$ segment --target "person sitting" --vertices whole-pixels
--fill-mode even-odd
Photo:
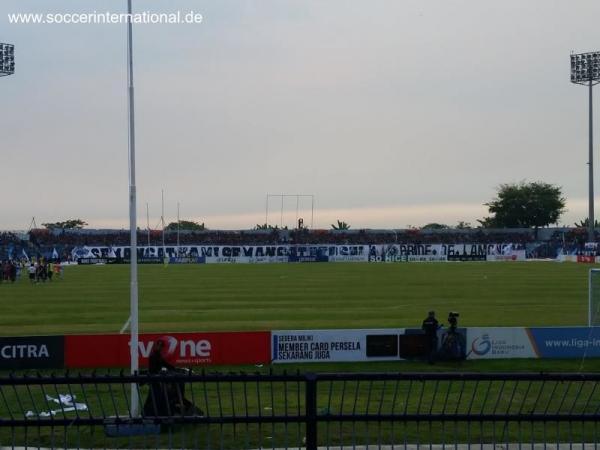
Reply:
[[[185,382],[172,382],[150,381],[150,391],[144,405],[144,415],[149,416],[193,415],[203,415],[202,411],[194,406],[192,402],[185,398],[184,394],[185,390]],[[164,356],[169,339],[162,337],[155,342],[149,358],[148,372],[152,375],[187,374],[189,370],[175,367],[166,360]]]

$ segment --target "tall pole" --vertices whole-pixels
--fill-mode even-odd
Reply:
[[[269,194],[267,194],[266,197],[266,208],[265,219],[265,223],[267,226],[268,229],[268,219],[269,201]]]
[[[280,228],[283,229],[283,218],[284,200],[284,194],[281,194],[281,203]]]
[[[594,193],[593,170],[593,99],[592,95],[593,89],[593,81],[590,76],[589,85],[589,164],[589,205],[588,242],[595,242],[595,235],[594,231],[595,227],[594,206]]]
[[[147,243],[148,247],[150,247],[150,231],[149,212],[149,207],[148,203],[146,203],[147,217]],[[148,250],[149,253],[149,248]]]
[[[162,241],[163,259],[166,258],[165,247],[165,231],[164,210],[164,190],[161,189],[161,213],[162,233]]]
[[[180,204],[178,201],[177,206],[177,245],[178,249],[177,252],[179,252],[180,238]]]
[[[311,229],[315,228],[314,227],[314,195],[311,195]]]
[[[127,48],[128,70],[128,104],[129,120],[128,124],[129,150],[129,205],[130,227],[130,315],[131,320],[130,327],[130,340],[131,374],[137,373],[139,368],[138,351],[138,296],[137,263],[137,235],[136,212],[136,192],[135,169],[135,141],[133,63],[132,36],[132,21],[129,19],[127,23]],[[136,383],[131,383],[131,413],[134,417],[139,415],[139,401],[137,387]],[[128,0],[128,17],[132,18],[132,0]]]

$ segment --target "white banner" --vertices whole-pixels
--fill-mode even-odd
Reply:
[[[369,262],[386,262],[445,261],[449,259],[455,260],[463,258],[467,260],[485,259],[495,261],[512,261],[516,260],[520,261],[526,258],[524,249],[518,249],[516,244],[380,244],[378,245],[369,245]]]
[[[487,261],[526,261],[526,250],[511,250],[509,253],[498,255],[499,254],[487,255]]]
[[[256,257],[240,256],[230,257],[220,256],[222,257],[214,256],[208,256],[204,258],[204,263],[215,264],[252,264],[275,263],[285,263],[289,262],[289,256],[262,256]]]
[[[372,256],[374,255],[369,256],[369,262],[397,263],[406,262],[444,262],[448,260],[446,255],[403,255],[395,254],[397,255]]]
[[[357,261],[364,262],[368,261],[369,245],[274,245],[252,246],[218,246],[198,245],[178,246],[166,245],[165,247],[159,246],[138,246],[138,258],[199,258],[208,263],[255,263],[317,261]],[[73,259],[88,258],[130,258],[130,246],[82,246],[73,249],[72,253]]]
[[[374,329],[370,330],[300,330],[272,331],[272,363],[321,362],[345,362],[399,360],[399,334],[403,333],[405,329]],[[388,356],[379,356],[383,354]]]
[[[274,245],[252,246],[212,246],[208,245],[164,246],[138,246],[138,258],[161,259],[167,258],[173,262],[180,262],[187,259],[191,262],[208,263],[267,263],[300,262],[408,262],[422,261],[426,262],[462,259],[469,260],[483,259],[496,260],[525,260],[525,251],[510,244],[404,244],[352,245]],[[107,258],[130,260],[130,246],[81,246],[73,249],[72,254],[73,259]]]
[[[494,359],[517,358],[538,358],[526,328],[514,327],[471,327],[467,329],[467,359]]]

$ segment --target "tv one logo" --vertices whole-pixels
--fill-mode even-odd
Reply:
[[[173,336],[165,336],[164,338],[167,342],[165,350],[165,356],[168,358],[187,359],[192,358],[211,358],[212,345],[210,341],[206,339],[197,340],[197,341],[189,339],[179,340]],[[138,346],[140,355],[144,358],[148,358],[150,355],[155,344],[155,341],[150,341],[146,343],[139,341]]]

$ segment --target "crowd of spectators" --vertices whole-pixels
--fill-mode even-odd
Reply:
[[[299,229],[295,230],[279,229],[232,231],[221,230],[179,231],[164,231],[164,245],[216,245],[235,246],[293,244],[326,244],[349,245],[384,244],[451,244],[474,243],[512,244],[517,248],[526,248],[529,255],[536,257],[554,257],[560,252],[572,254],[582,250],[587,238],[586,230],[580,228],[546,229],[538,233],[531,229],[466,229],[409,229],[387,230],[319,230]],[[130,242],[129,230],[63,229],[34,229],[25,234],[18,234],[10,232],[0,232],[0,259],[23,253],[43,255],[47,257],[57,252],[64,261],[75,247],[88,246],[127,246]],[[148,231],[138,230],[137,237],[138,245],[162,246],[163,242],[163,233],[159,230]]]
[[[0,246],[7,246],[12,244],[14,245],[18,244],[22,241],[21,240],[17,235],[16,233],[10,232],[0,232]]]
[[[248,245],[310,244],[362,245],[369,244],[433,244],[490,243],[499,244],[508,243],[519,246],[536,248],[543,244],[551,248],[564,245],[566,240],[573,246],[582,246],[585,241],[585,233],[581,234],[578,229],[560,233],[546,233],[544,238],[537,237],[533,229],[510,229],[502,230],[465,228],[433,230],[429,229],[367,230],[319,230],[299,229],[295,230],[281,229],[230,231],[223,230],[179,231],[165,231],[164,236],[161,230],[138,230],[137,241],[140,246],[148,245],[157,246],[166,245],[217,245],[235,246]],[[129,230],[106,230],[84,229],[69,230],[57,229],[33,229],[28,233],[27,246],[32,252],[39,248],[40,253],[57,250],[62,255],[69,254],[74,247],[89,246],[127,246],[130,242]],[[12,233],[1,233],[0,249],[25,243]]]
[[[341,245],[350,244],[387,244],[394,243],[417,244],[435,244],[486,243],[503,244],[501,243],[526,244],[535,241],[533,231],[529,230],[522,230],[496,231],[477,229],[457,229],[429,230],[409,229],[407,230],[317,230],[313,231],[305,230],[295,230],[290,233],[290,243],[301,244],[337,244]]]
[[[470,243],[519,243],[524,244],[536,241],[532,230],[514,230],[500,231],[477,229],[420,230],[416,229],[400,230],[311,230],[305,229],[297,230],[270,230],[222,231],[215,230],[193,231],[165,231],[164,238],[165,245],[174,245],[178,242],[182,245],[265,245],[288,244],[333,244],[346,245],[403,243],[422,244],[443,243],[447,244]],[[57,230],[35,229],[29,233],[31,243],[38,246],[122,246],[129,245],[130,239],[129,230]],[[162,231],[151,231],[139,230],[137,234],[138,245],[162,245],[163,235]]]
[[[270,245],[284,242],[278,230],[220,231],[215,230],[197,231],[182,230],[179,234],[175,231],[164,231],[164,244],[169,245],[176,245],[179,241],[181,245]],[[30,241],[36,246],[125,246],[130,244],[130,234],[128,230],[59,230],[34,229],[30,233]],[[149,232],[145,230],[138,230],[137,235],[138,245],[163,245],[163,232],[154,230]]]
[[[138,230],[137,237],[138,245],[162,246],[164,238],[164,245],[216,245],[235,246],[297,244],[307,245],[314,244],[356,245],[377,244],[465,244],[469,243],[486,244],[511,244],[518,248],[526,248],[528,257],[552,258],[561,253],[576,254],[583,251],[587,239],[587,230],[583,228],[570,228],[540,229],[537,233],[532,229],[496,229],[472,228],[372,230],[310,230],[305,228],[292,230],[284,229],[262,229],[235,231],[219,230],[205,230],[193,231],[187,230],[163,232],[159,230]],[[0,258],[22,257],[26,255],[38,255],[49,258],[53,255],[60,255],[56,259],[67,260],[75,247],[103,247],[128,246],[130,242],[129,230],[65,229],[32,229],[28,233],[0,232]]]

